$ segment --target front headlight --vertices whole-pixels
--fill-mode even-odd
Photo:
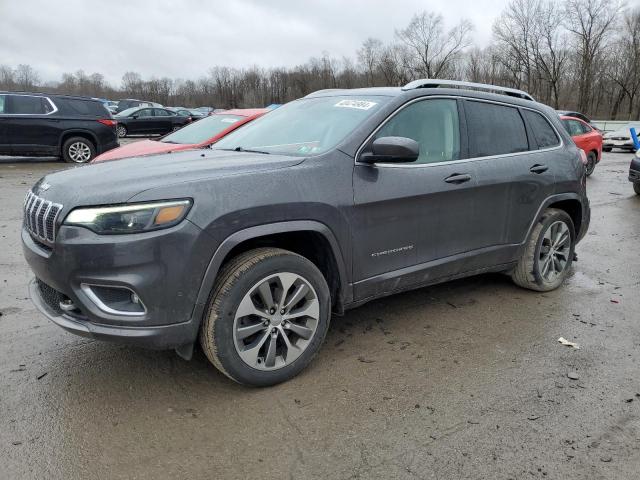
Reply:
[[[100,207],[83,207],[72,210],[66,218],[63,224],[85,227],[99,234],[120,234],[146,232],[174,226],[184,219],[192,204],[191,200],[172,200],[156,202]]]

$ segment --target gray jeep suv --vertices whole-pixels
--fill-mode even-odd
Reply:
[[[270,385],[292,378],[310,362],[325,338],[332,311],[338,314],[378,297],[483,272],[506,272],[520,286],[542,292],[557,288],[573,265],[575,244],[585,235],[590,217],[583,158],[553,111],[520,91],[493,86],[436,80],[419,80],[402,87],[320,91],[286,105],[222,139],[212,148],[86,166],[45,176],[26,194],[22,235],[25,256],[36,277],[29,287],[34,303],[52,321],[74,334],[156,348],[173,349],[188,359],[197,340],[212,363],[233,380],[250,385]]]

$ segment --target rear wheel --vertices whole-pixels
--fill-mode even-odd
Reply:
[[[260,248],[242,254],[230,261],[220,274],[213,291],[206,316],[201,326],[200,342],[207,357],[222,372],[236,382],[254,386],[266,386],[276,384],[292,378],[308,365],[319,349],[325,337],[330,319],[330,296],[327,284],[322,274],[312,262],[301,256],[288,251],[274,248]]]
[[[586,175],[589,176],[592,174],[595,169],[596,163],[597,163],[597,159],[596,154],[592,151],[587,154],[587,156]]]
[[[602,150],[604,152],[611,152],[612,150],[612,148],[607,148],[603,147]]]
[[[80,164],[88,162],[96,156],[96,149],[92,142],[85,138],[81,137],[72,137],[64,142],[62,149],[63,160],[69,163],[78,163]]]
[[[565,211],[551,208],[546,210],[541,218],[535,226],[518,263],[512,274],[513,281],[521,287],[538,291],[550,291],[560,286],[566,277],[572,264],[575,246],[575,228],[571,218]]]
[[[633,185],[634,190],[637,195],[640,195],[640,182],[634,182]]]
[[[171,131],[174,132],[180,129],[182,127],[177,125],[176,125],[174,126],[173,126]]]

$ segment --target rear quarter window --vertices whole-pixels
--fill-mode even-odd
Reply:
[[[6,95],[5,100],[4,113],[22,115],[45,115],[53,111],[53,107],[46,97],[27,95]]]
[[[61,99],[55,99],[59,106],[61,113],[70,115],[93,116],[105,117],[110,115],[107,109],[101,102],[77,99]]]
[[[550,148],[560,144],[560,140],[555,131],[547,119],[541,113],[523,109],[522,113],[527,122],[538,149]]]
[[[515,153],[527,151],[529,147],[525,126],[522,118],[517,108],[504,105],[475,101],[465,101],[465,110],[469,141],[469,157],[482,157]]]

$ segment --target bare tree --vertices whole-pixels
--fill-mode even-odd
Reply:
[[[21,64],[17,66],[14,74],[16,87],[21,90],[33,90],[40,80],[38,73],[29,65]]]
[[[397,38],[413,52],[413,65],[420,77],[431,78],[436,78],[447,73],[450,69],[452,63],[460,52],[471,44],[471,33],[474,25],[464,19],[452,29],[445,31],[444,22],[442,15],[424,11],[414,16],[406,28],[396,31]]]
[[[591,90],[595,72],[595,65],[599,60],[612,33],[612,28],[622,7],[618,0],[565,0],[566,22],[566,27],[573,37],[578,69],[578,97],[577,108],[581,111],[590,111],[592,95]]]

